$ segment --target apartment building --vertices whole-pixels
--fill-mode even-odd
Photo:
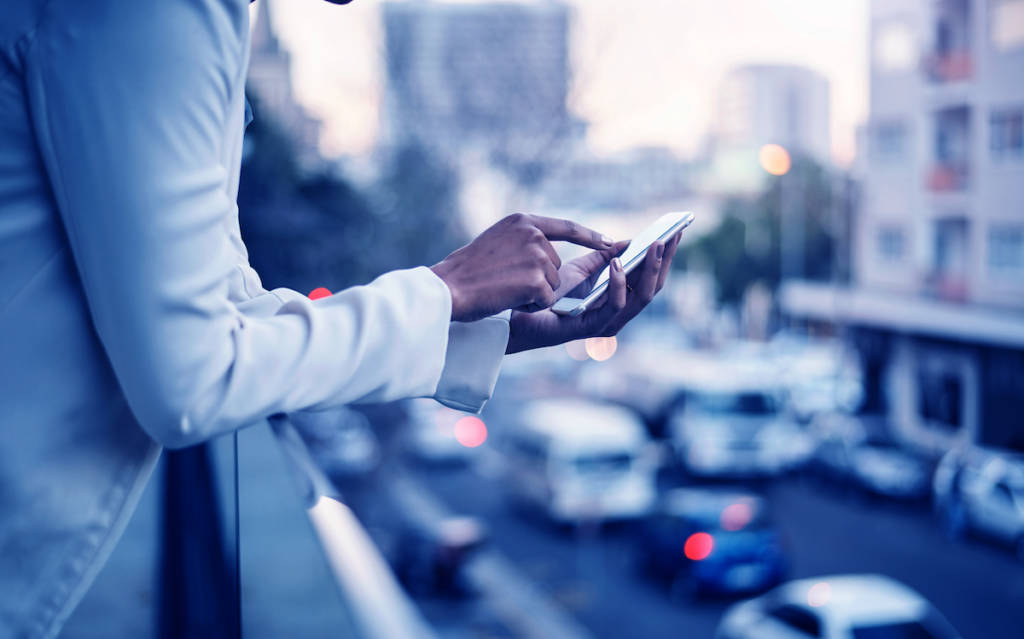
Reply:
[[[782,305],[789,315],[845,326],[864,363],[868,384],[869,409],[886,412],[904,437],[939,449],[964,442],[1024,450],[1024,0],[873,0],[870,9],[870,112],[859,160],[863,192],[853,231],[853,286],[842,288],[788,281],[782,291]]]

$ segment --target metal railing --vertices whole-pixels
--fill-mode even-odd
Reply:
[[[313,460],[301,437],[285,415],[270,418],[271,427],[293,471],[302,495],[303,503],[324,553],[327,565],[363,636],[372,639],[430,639],[435,635],[399,585],[387,563],[350,508],[342,502],[331,482]]]

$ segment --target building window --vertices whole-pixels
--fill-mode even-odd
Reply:
[[[934,191],[961,191],[967,188],[969,175],[969,154],[971,146],[970,124],[971,114],[969,107],[962,106],[936,111],[933,117],[934,129],[933,147],[934,151],[934,162],[929,172],[927,180],[928,187]]]
[[[878,230],[877,239],[877,247],[878,253],[882,261],[890,263],[898,263],[904,260],[906,252],[906,237],[903,229],[894,227],[886,227]]]
[[[933,296],[949,301],[964,302],[969,296],[967,273],[969,240],[969,224],[967,218],[955,217],[936,220],[933,225],[932,268],[926,280],[926,291]]]
[[[990,149],[994,159],[1017,158],[1024,158],[1024,109],[1012,109],[993,111],[990,117]]]
[[[966,270],[968,241],[968,223],[966,218],[955,217],[936,220],[934,224],[934,259],[933,266],[936,272],[946,274],[961,274]]]
[[[888,72],[907,71],[916,67],[917,61],[916,45],[912,31],[905,23],[892,21],[878,25],[874,41],[874,63],[878,70]]]
[[[1009,50],[1024,47],[1024,0],[993,0],[990,10],[990,37],[993,44],[998,50]]]
[[[906,141],[907,137],[906,126],[901,122],[881,122],[874,127],[872,145],[872,153],[875,160],[902,160],[906,154]]]
[[[998,275],[1024,275],[1024,225],[993,225],[988,232],[988,266],[991,273]]]

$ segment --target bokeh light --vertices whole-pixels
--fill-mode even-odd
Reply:
[[[586,361],[589,357],[584,340],[575,340],[565,344],[566,351],[571,358],[577,361]]]
[[[736,531],[742,529],[750,523],[753,515],[753,510],[748,502],[736,502],[723,509],[720,518],[721,527],[725,530],[730,531]]]
[[[762,146],[759,152],[759,161],[763,169],[770,174],[778,176],[784,175],[791,169],[791,159],[787,150],[779,144],[767,144]]]
[[[688,537],[684,545],[684,553],[687,558],[694,561],[699,561],[705,559],[711,554],[714,544],[712,536],[705,532],[700,532],[692,534]]]
[[[809,588],[807,597],[808,605],[812,607],[820,607],[825,605],[829,602],[831,595],[831,588],[828,582],[817,582]]]
[[[480,418],[473,416],[467,416],[458,420],[454,427],[454,435],[457,441],[463,446],[469,448],[474,448],[483,444],[487,438],[487,429],[485,424]]]
[[[330,290],[324,287],[318,287],[311,291],[308,295],[311,300],[316,300],[331,296],[332,294]]]
[[[616,351],[617,347],[617,339],[613,336],[611,337],[598,337],[588,338],[585,342],[585,350],[587,355],[595,361],[605,361],[612,357]]]

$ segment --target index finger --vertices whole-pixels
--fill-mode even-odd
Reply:
[[[532,215],[530,219],[533,224],[539,230],[550,240],[565,241],[591,248],[601,250],[609,248],[613,245],[612,239],[596,231],[581,225],[571,220]]]

